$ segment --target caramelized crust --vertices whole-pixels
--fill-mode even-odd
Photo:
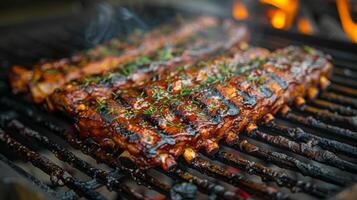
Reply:
[[[180,26],[175,25],[159,29],[140,36],[133,35],[133,42],[123,42],[115,40],[111,41],[107,47],[99,46],[86,53],[76,55],[68,59],[63,59],[51,62],[39,64],[33,69],[29,70],[20,66],[15,66],[11,68],[9,78],[14,92],[30,92],[34,102],[39,103],[41,102],[56,89],[71,81],[81,77],[85,75],[98,74],[114,69],[120,64],[132,61],[139,55],[149,55],[161,48],[167,44],[176,44],[199,30],[218,24],[218,20],[210,17],[200,17],[190,22],[187,22]]]
[[[127,150],[135,161],[142,166],[149,166],[160,165],[167,170],[175,164],[175,159],[186,152],[192,152],[192,149],[203,149],[210,153],[218,148],[218,142],[223,139],[230,143],[234,142],[239,133],[245,129],[255,129],[255,123],[267,114],[276,112],[285,105],[290,104],[298,97],[305,97],[309,88],[318,87],[320,77],[329,76],[332,67],[328,58],[317,50],[294,47],[289,47],[270,53],[266,49],[254,48],[243,51],[239,51],[232,55],[224,55],[214,60],[186,67],[177,72],[164,76],[144,87],[136,87],[123,90],[114,90],[111,98],[99,99],[78,114],[77,119],[77,127],[84,136],[93,138],[102,144]]]
[[[192,64],[198,61],[218,56],[224,52],[226,53],[238,47],[247,40],[247,33],[245,27],[235,25],[229,21],[224,21],[223,25],[213,26],[208,29],[198,31],[175,45],[166,46],[149,56],[138,56],[131,62],[127,63],[108,73],[91,76],[85,76],[69,83],[65,85],[60,89],[56,90],[47,100],[47,106],[52,110],[59,109],[70,113],[75,112],[78,106],[82,107],[94,99],[104,98],[111,95],[114,90],[121,90],[132,87],[141,87],[150,82],[153,78],[157,78],[174,72],[176,68],[181,68],[186,65]]]
[[[218,149],[218,142],[222,140],[229,144],[235,143],[241,131],[249,132],[257,128],[256,121],[271,119],[273,114],[291,104],[303,104],[305,97],[314,98],[317,94],[319,88],[326,88],[332,68],[330,57],[310,47],[297,47],[291,46],[271,52],[266,49],[254,47],[242,47],[247,35],[244,27],[238,26],[228,21],[219,22],[216,18],[203,17],[180,26],[174,31],[167,32],[162,28],[143,35],[132,35],[133,42],[112,41],[116,54],[101,51],[109,46],[99,46],[84,54],[75,55],[71,58],[40,64],[33,70],[27,70],[19,66],[12,67],[10,79],[14,92],[27,92],[31,94],[35,102],[42,102],[45,98],[47,107],[51,110],[61,110],[75,119],[75,125],[82,137],[94,139],[103,146],[123,149],[141,168],[159,165],[165,169],[169,169],[176,164],[176,159],[181,155],[188,160],[192,160],[196,156],[196,151],[202,149],[209,153]]]

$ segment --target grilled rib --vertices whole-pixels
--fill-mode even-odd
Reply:
[[[29,91],[34,102],[40,103],[57,88],[84,75],[97,74],[105,72],[117,67],[120,64],[132,61],[139,55],[148,55],[167,44],[176,44],[199,30],[218,24],[218,20],[210,17],[200,17],[192,22],[188,22],[177,28],[175,26],[171,27],[171,31],[167,33],[167,28],[163,29],[155,30],[146,34],[140,39],[134,39],[140,41],[138,46],[130,43],[119,44],[114,44],[114,51],[116,55],[105,53],[106,57],[98,56],[100,59],[91,60],[92,54],[98,55],[98,52],[103,48],[99,47],[89,52],[87,56],[79,55],[80,56],[75,56],[71,59],[64,59],[51,63],[39,64],[32,70],[27,70],[26,68],[19,66],[15,66],[11,68],[9,79],[14,92],[27,92]]]
[[[146,85],[152,78],[160,76],[164,74],[172,73],[177,67],[195,63],[199,60],[209,59],[207,57],[214,57],[218,54],[229,51],[235,48],[246,41],[246,27],[234,25],[231,21],[224,21],[223,25],[213,26],[208,29],[201,30],[189,37],[184,41],[171,46],[166,46],[149,56],[139,56],[132,62],[127,63],[115,70],[105,74],[83,77],[67,84],[62,88],[54,92],[47,100],[47,106],[52,110],[59,109],[69,113],[74,112],[78,106],[83,107],[86,103],[94,98],[100,98],[108,96],[115,90]]]
[[[173,75],[169,75],[151,83],[143,89],[137,88],[132,88],[125,90],[115,90],[112,98],[99,99],[79,113],[76,125],[82,135],[93,138],[101,144],[126,149],[135,161],[142,166],[161,165],[165,170],[176,164],[174,159],[183,154],[188,161],[194,157],[194,150],[203,148],[210,152],[218,148],[217,142],[224,138],[229,143],[233,143],[239,132],[245,129],[251,129],[256,122],[268,114],[277,112],[284,106],[306,95],[310,89],[318,87],[321,81],[329,76],[332,67],[328,57],[316,50],[309,48],[288,47],[271,53],[261,49],[249,49],[244,52],[238,52],[233,57],[223,56],[215,60],[188,67]]]

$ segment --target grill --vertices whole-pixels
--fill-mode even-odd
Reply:
[[[300,107],[292,107],[290,111],[277,116],[271,123],[259,125],[259,130],[251,133],[241,133],[239,141],[231,147],[222,143],[219,150],[213,154],[199,153],[198,157],[188,164],[184,159],[180,159],[176,168],[166,172],[158,168],[146,170],[139,169],[124,156],[125,152],[114,152],[109,149],[104,149],[91,140],[85,140],[78,138],[68,119],[58,114],[49,114],[44,109],[34,106],[19,96],[12,95],[6,84],[2,82],[0,104],[0,140],[1,146],[0,160],[49,196],[58,199],[76,199],[83,197],[90,199],[107,199],[107,194],[102,192],[105,188],[116,195],[118,199],[192,199],[196,198],[207,199],[298,199],[302,198],[313,199],[325,199],[335,196],[357,182],[357,65],[356,45],[282,31],[275,30],[265,27],[258,27],[251,25],[252,34],[250,43],[270,49],[274,49],[291,44],[314,46],[332,55],[335,66],[331,86],[314,100]],[[19,165],[18,159],[28,162],[48,175],[49,184]],[[41,44],[44,48],[61,48],[62,43],[47,43],[43,40]],[[98,165],[95,161],[103,164]]]

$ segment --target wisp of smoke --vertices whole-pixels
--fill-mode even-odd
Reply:
[[[111,38],[119,35],[123,36],[137,28],[141,29],[146,30],[148,27],[145,22],[138,17],[135,13],[127,8],[123,7],[116,7],[106,2],[100,2],[95,5],[95,14],[93,18],[85,31],[85,38],[89,46],[95,45]]]

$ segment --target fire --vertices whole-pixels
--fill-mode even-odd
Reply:
[[[273,27],[279,29],[289,29],[291,26],[294,20],[298,6],[298,0],[260,0],[261,3],[268,4],[273,6],[277,8],[275,9],[270,9],[269,12],[270,21]]]
[[[352,19],[351,12],[350,14],[349,0],[337,0],[337,5],[338,11],[342,25],[343,28],[346,33],[351,39],[352,41],[357,42],[357,23],[355,23]]]
[[[298,24],[297,24],[299,32],[310,35],[313,34],[314,31],[312,25],[308,19],[303,17],[302,17],[298,20]]]
[[[287,19],[286,13],[280,10],[277,10],[273,12],[271,19],[271,23],[273,27],[279,29],[283,29],[285,27],[286,23],[286,17]]]
[[[247,19],[249,15],[248,12],[248,11],[246,7],[241,1],[235,0],[233,3],[232,11],[233,15],[234,18],[238,20],[243,20]]]

